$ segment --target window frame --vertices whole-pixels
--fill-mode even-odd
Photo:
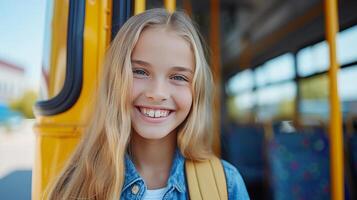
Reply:
[[[80,95],[82,89],[83,75],[83,39],[85,16],[85,0],[70,0],[69,5],[68,25],[67,34],[67,47],[66,68],[66,72],[65,77],[64,84],[61,91],[57,95],[52,98],[48,100],[41,101],[37,101],[35,105],[35,112],[41,115],[47,116],[54,115],[65,112],[74,105],[77,101]]]
[[[70,109],[77,101],[81,93],[83,81],[83,52],[84,36],[85,14],[86,0],[70,0],[69,5],[67,45],[66,70],[64,84],[62,90],[54,97],[48,100],[41,101],[37,101],[35,105],[35,112],[44,116],[49,116],[62,113]],[[131,1],[121,0],[112,0],[113,11],[112,18],[112,35],[111,39],[113,40],[120,28],[133,13],[133,5]]]

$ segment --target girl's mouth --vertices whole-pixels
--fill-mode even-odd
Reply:
[[[156,109],[144,107],[138,106],[136,106],[136,107],[141,114],[147,117],[152,118],[165,118],[171,114],[172,112],[171,110],[163,109]]]

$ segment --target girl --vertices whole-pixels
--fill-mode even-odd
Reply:
[[[93,117],[88,129],[78,147],[63,171],[50,190],[49,199],[184,199],[188,199],[189,195],[184,166],[185,159],[195,161],[206,160],[212,156],[211,143],[211,102],[212,76],[206,60],[200,38],[191,21],[183,12],[168,13],[165,9],[153,9],[130,18],[119,31],[112,43],[106,57],[102,80]],[[223,168],[226,176],[228,199],[249,199],[243,180],[237,170],[227,162],[222,161]]]

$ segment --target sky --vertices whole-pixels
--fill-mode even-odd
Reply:
[[[17,65],[24,68],[25,70],[26,81],[28,81],[28,89],[39,90],[39,82],[43,49],[45,12],[46,0],[0,0],[0,59]]]

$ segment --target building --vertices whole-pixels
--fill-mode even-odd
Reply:
[[[15,99],[20,98],[24,91],[26,82],[25,79],[25,72],[24,68],[18,66],[0,59],[0,104],[6,104],[10,101]]]

